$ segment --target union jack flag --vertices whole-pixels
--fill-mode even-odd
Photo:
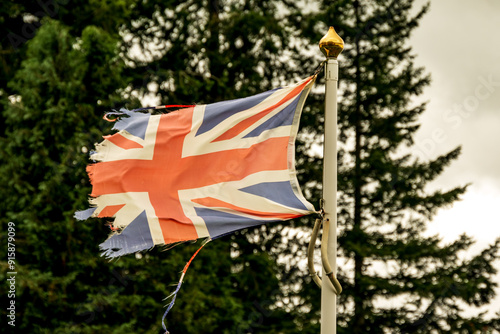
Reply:
[[[294,85],[269,91],[247,98],[182,108],[169,113],[158,115],[125,110],[108,114],[117,116],[114,128],[119,132],[104,138],[90,158],[98,162],[87,167],[92,186],[90,209],[75,213],[78,220],[93,217],[113,217],[112,234],[100,247],[109,258],[151,248],[156,245],[171,244],[201,238],[213,239],[238,230],[270,222],[287,220],[315,212],[314,208],[303,196],[297,181],[295,166],[295,143],[302,106],[317,76],[313,75]]]

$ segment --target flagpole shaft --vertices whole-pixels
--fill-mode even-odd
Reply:
[[[335,276],[336,276],[337,267],[336,262],[337,254],[337,94],[338,72],[338,64],[337,59],[329,58],[325,65],[325,78],[326,82],[325,95],[325,124],[323,166],[323,180],[324,220],[329,219],[330,225],[328,240],[328,258]],[[330,281],[327,277],[323,268],[322,283],[321,306],[321,334],[336,334],[337,307],[337,296]]]

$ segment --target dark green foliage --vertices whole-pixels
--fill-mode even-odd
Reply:
[[[140,5],[141,16],[125,27],[124,31],[135,37],[123,45],[123,52],[129,60],[135,63],[128,73],[134,78],[133,87],[143,93],[148,92],[146,84],[158,84],[157,93],[165,104],[173,101],[189,103],[195,102],[208,103],[255,94],[282,84],[285,78],[289,76],[294,64],[281,61],[290,43],[286,30],[286,18],[281,20],[277,8],[280,1],[170,1],[166,3],[146,2]],[[134,46],[141,50],[141,56],[128,52]]]
[[[37,332],[44,328],[66,328],[77,312],[78,304],[84,302],[96,277],[92,277],[92,270],[100,266],[109,274],[112,269],[103,266],[102,260],[88,254],[97,252],[95,234],[105,233],[105,229],[94,224],[77,224],[72,217],[72,212],[84,205],[89,189],[85,168],[88,160],[82,149],[99,138],[99,113],[110,107],[118,96],[115,92],[120,83],[121,62],[116,57],[117,41],[95,26],[86,27],[79,38],[72,37],[67,27],[56,21],[46,21],[34,39],[28,44],[26,58],[8,87],[11,91],[10,102],[3,100],[5,108],[3,115],[7,128],[0,152],[2,163],[0,167],[1,192],[6,195],[2,203],[2,231],[9,220],[16,224],[17,302],[17,329]],[[106,277],[100,270],[99,279]],[[2,270],[3,279],[6,271]]]

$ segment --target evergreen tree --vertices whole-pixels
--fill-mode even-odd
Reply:
[[[84,168],[88,161],[85,152],[91,143],[99,138],[101,130],[97,126],[100,118],[98,114],[111,107],[118,97],[115,92],[120,83],[121,62],[115,57],[117,41],[96,27],[90,26],[84,29],[79,39],[70,35],[68,27],[49,19],[29,43],[26,58],[10,82],[10,90],[13,94],[3,101],[5,108],[3,115],[7,131],[1,141],[0,155],[2,160],[0,168],[1,192],[6,195],[1,206],[2,231],[6,231],[7,221],[15,222],[17,287],[15,300],[17,307],[16,330],[40,333],[44,328],[49,332],[59,328],[71,328],[70,324],[81,305],[96,287],[93,280],[103,278],[102,271],[92,272],[103,262],[88,253],[96,251],[94,235],[105,231],[97,225],[76,224],[71,213],[86,201],[88,189]],[[1,274],[4,280],[5,269]]]
[[[461,312],[463,304],[472,307],[488,304],[495,295],[494,288],[498,285],[493,281],[496,270],[493,265],[498,256],[500,240],[469,260],[460,257],[473,243],[473,239],[464,235],[452,243],[443,245],[439,236],[424,236],[425,227],[440,208],[452,205],[466,190],[467,184],[449,190],[428,192],[426,186],[440,175],[449,164],[459,156],[460,148],[425,162],[410,154],[414,134],[419,129],[418,118],[425,109],[425,103],[418,104],[413,101],[430,82],[430,76],[414,63],[414,53],[408,45],[408,38],[430,6],[425,6],[412,15],[413,0],[385,1],[321,1],[320,10],[304,23],[304,32],[310,36],[310,44],[316,43],[327,30],[328,25],[333,25],[345,41],[345,49],[340,59],[339,104],[339,172],[338,179],[339,195],[338,222],[340,235],[338,240],[340,261],[339,276],[344,289],[339,301],[339,333],[435,333],[491,331],[498,328],[498,319],[486,320],[484,314],[477,317],[466,317]]]
[[[124,22],[128,22],[134,2],[133,0],[108,1],[95,1],[91,2],[82,0],[42,0],[38,1],[20,0],[3,1],[0,7],[0,30],[2,34],[0,48],[0,95],[5,89],[5,95],[9,95],[10,91],[6,84],[12,78],[27,54],[26,49],[28,41],[35,37],[38,30],[43,24],[45,17],[60,21],[66,25],[73,35],[80,36],[85,27],[93,25],[110,34],[118,36],[119,28]]]

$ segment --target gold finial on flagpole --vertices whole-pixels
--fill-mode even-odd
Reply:
[[[328,32],[319,42],[319,47],[322,52],[327,58],[331,58],[336,59],[341,52],[344,48],[344,43],[342,39],[336,32],[334,28],[331,25]]]

